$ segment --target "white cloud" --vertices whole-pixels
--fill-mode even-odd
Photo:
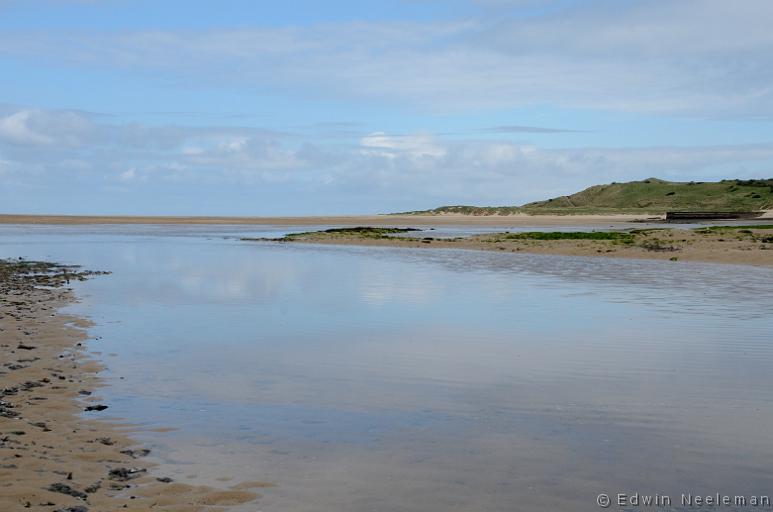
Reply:
[[[515,204],[573,192],[592,184],[657,176],[665,179],[702,180],[732,177],[758,177],[768,175],[773,167],[773,144],[678,147],[546,149],[532,145],[496,140],[461,140],[444,138],[425,133],[393,135],[381,131],[362,136],[355,145],[345,146],[312,140],[288,139],[264,130],[234,128],[130,125],[109,124],[67,111],[35,111],[34,116],[16,116],[23,108],[2,119],[46,119],[46,132],[29,123],[31,134],[45,133],[45,144],[29,144],[29,137],[0,135],[0,175],[4,183],[23,181],[49,188],[55,179],[90,190],[111,184],[140,184],[144,187],[192,187],[203,193],[231,186],[270,196],[272,187],[282,186],[295,202],[303,203],[304,198],[323,196],[385,210],[406,206],[418,208],[450,203]],[[78,136],[73,136],[72,126],[82,127]]]
[[[94,124],[87,115],[73,111],[59,110],[21,109],[0,117],[0,140],[10,144],[40,146],[49,146],[53,145],[74,147],[85,143],[94,137]]]
[[[550,104],[558,106],[698,115],[773,116],[773,33],[768,24],[773,15],[773,3],[765,0],[734,2],[705,0],[689,2],[579,2],[572,8],[531,17],[483,16],[473,21],[412,23],[404,22],[319,24],[305,27],[228,29],[200,31],[141,31],[116,33],[46,32],[0,36],[0,53],[94,67],[117,67],[134,71],[152,70],[154,76],[173,81],[183,78],[199,87],[239,85],[254,90],[383,101],[436,110],[499,108]],[[513,2],[496,1],[498,10]]]
[[[0,119],[0,138],[14,143],[38,145],[44,145],[51,142],[50,138],[42,134],[35,131],[30,125],[30,118],[32,113],[29,111],[20,111],[7,116]]]
[[[127,182],[131,182],[137,180],[137,173],[135,168],[131,168],[121,173],[120,173],[118,177],[119,181]]]
[[[430,136],[425,134],[396,136],[390,136],[382,132],[376,132],[361,138],[362,154],[387,158],[406,157],[416,161],[420,161],[427,158],[436,159],[444,156],[446,152],[445,148],[434,142]]]
[[[204,153],[204,149],[200,147],[194,146],[186,146],[181,149],[181,153],[186,156],[195,156],[200,155]]]

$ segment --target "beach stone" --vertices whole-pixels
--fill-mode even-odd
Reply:
[[[68,485],[60,483],[55,483],[48,486],[47,490],[75,497],[82,499],[86,499],[88,497],[85,493],[73,488]]]
[[[150,454],[150,450],[148,449],[138,449],[136,450],[129,449],[125,450],[122,450],[120,453],[124,454],[136,459],[137,458],[144,457]]]
[[[130,480],[137,477],[141,473],[148,471],[142,467],[142,469],[132,468],[116,468],[110,470],[108,474],[108,478],[112,480],[120,481],[121,482]]]
[[[97,492],[101,487],[101,481],[98,481],[84,489],[86,493],[92,494],[93,493]]]

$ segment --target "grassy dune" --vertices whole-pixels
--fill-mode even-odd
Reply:
[[[672,182],[651,178],[646,180],[593,186],[568,196],[562,196],[519,206],[482,207],[470,206],[444,206],[433,210],[406,212],[411,214],[434,215],[454,213],[472,215],[507,215],[519,213],[536,214],[593,214],[616,213],[642,213],[661,214],[667,211],[755,211],[773,208],[773,179],[759,180],[725,180],[718,182]]]

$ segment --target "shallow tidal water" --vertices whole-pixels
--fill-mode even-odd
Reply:
[[[238,236],[281,236],[283,228],[210,226],[199,229],[160,226],[0,227],[0,256],[51,259],[114,272],[74,286],[81,301],[70,309],[95,321],[88,348],[108,366],[101,395],[112,415],[140,425],[136,438],[151,448],[159,476],[224,486],[250,479],[274,483],[260,500],[237,511],[433,511],[596,510],[598,494],[670,495],[678,511],[681,494],[773,495],[773,269],[739,266],[440,250],[341,247],[241,242]]]

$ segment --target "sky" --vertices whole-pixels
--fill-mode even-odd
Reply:
[[[766,0],[607,0],[371,0],[367,1],[257,0],[0,0],[0,213],[170,215],[295,215],[379,213],[423,209],[452,204],[513,205],[568,194],[594,184],[652,178],[683,181],[773,177],[773,2]]]

